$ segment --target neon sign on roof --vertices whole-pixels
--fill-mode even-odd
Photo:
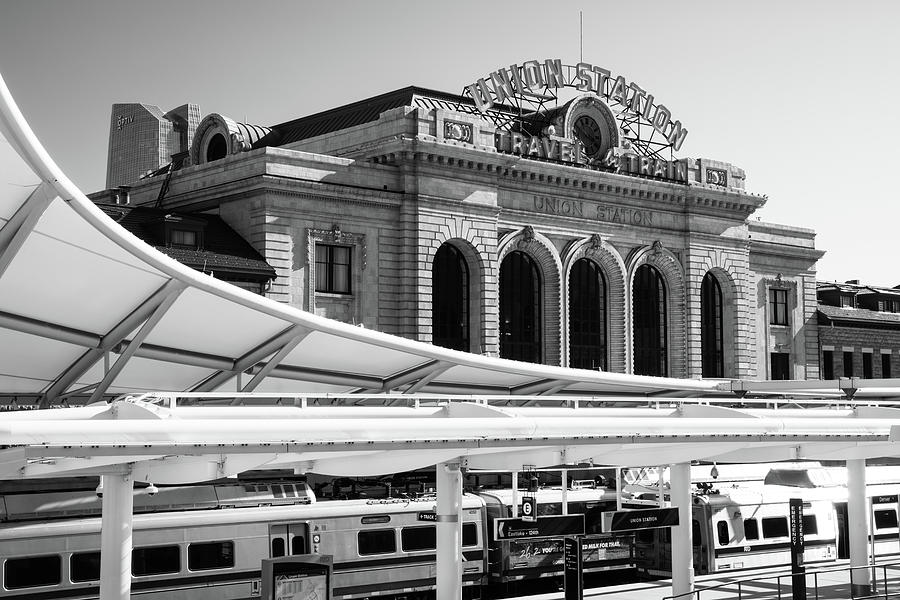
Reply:
[[[562,88],[572,88],[582,92],[591,92],[617,105],[632,115],[639,117],[648,123],[669,142],[674,150],[680,150],[688,132],[681,122],[672,118],[671,112],[665,105],[654,102],[654,96],[633,81],[629,82],[621,75],[613,76],[610,70],[585,62],[580,62],[576,65],[563,65],[560,59],[547,59],[542,62],[533,60],[497,70],[467,86],[465,91],[473,100],[478,110],[484,114],[497,103],[539,102],[556,98],[547,91]]]

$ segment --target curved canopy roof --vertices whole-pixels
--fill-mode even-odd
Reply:
[[[46,406],[65,398],[91,400],[137,391],[233,391],[345,393],[397,391],[472,394],[526,394],[683,393],[700,396],[717,390],[714,382],[631,376],[516,362],[448,350],[328,320],[247,292],[187,268],[150,247],[108,218],[68,180],[40,146],[0,79],[0,125],[4,138],[0,143],[3,184],[0,193],[0,392],[27,402],[39,397]]]

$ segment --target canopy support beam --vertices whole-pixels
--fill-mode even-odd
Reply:
[[[866,484],[865,467],[865,459],[846,460],[847,476],[849,541],[851,576],[851,597],[869,596],[871,592],[871,582],[870,573],[867,567],[868,559],[867,505],[865,488]]]
[[[670,475],[671,485],[671,501],[678,508],[679,524],[672,528],[672,595],[687,598],[694,588],[694,577],[692,533],[691,475],[689,461],[671,465]]]
[[[119,374],[136,351],[187,286],[182,282],[173,280],[172,285],[140,329],[130,341],[119,357],[106,374],[91,396],[89,403],[98,402],[110,385]]]
[[[56,196],[55,190],[45,181],[39,184],[4,226],[0,230],[0,278],[2,276],[22,246],[34,229],[44,212]]]
[[[100,589],[100,600],[129,600],[131,596],[131,567],[132,545],[133,503],[133,482],[130,468],[126,473],[101,475],[102,494]]]
[[[286,342],[270,360],[266,362],[246,385],[243,387],[242,392],[252,392],[267,377],[310,332],[307,331],[294,337]]]
[[[231,368],[218,371],[195,386],[191,391],[196,392],[206,392],[213,391],[237,374],[247,370],[255,365],[268,356],[283,348],[295,338],[298,342],[308,335],[309,331],[303,332],[303,328],[297,325],[292,325],[254,348],[236,360]]]
[[[462,566],[461,553],[462,545],[460,516],[462,500],[462,476],[459,462],[443,462],[436,465],[437,502],[436,507],[436,543],[437,547],[436,564],[436,600],[460,600],[462,596]]]
[[[126,336],[150,317],[153,313],[168,296],[179,289],[180,284],[174,280],[169,280],[137,308],[123,319],[101,339],[97,347],[91,348],[65,370],[47,390],[42,398],[41,407],[46,408],[58,397],[63,393],[109,351],[125,340]]]

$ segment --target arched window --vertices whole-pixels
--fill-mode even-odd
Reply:
[[[209,141],[207,145],[206,157],[206,161],[209,162],[215,161],[227,157],[227,142],[224,136],[220,133],[216,133]]]
[[[443,244],[436,253],[433,264],[432,289],[432,340],[434,345],[458,350],[469,351],[469,275],[467,264],[461,253],[452,244]]]
[[[707,273],[702,281],[701,290],[701,342],[702,364],[702,377],[724,377],[722,297],[720,285],[712,273]]]
[[[666,298],[665,287],[660,273],[651,265],[641,265],[635,273],[632,292],[633,300],[633,320],[634,374],[661,376],[667,376],[667,345]]]
[[[536,363],[541,363],[541,299],[540,281],[537,266],[529,256],[518,250],[507,255],[500,266],[500,357]]]
[[[595,262],[585,258],[576,261],[571,270],[569,284],[569,366],[574,368],[597,369],[606,370],[607,366],[606,290],[606,285],[602,272]]]

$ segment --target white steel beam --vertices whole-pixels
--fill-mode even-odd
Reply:
[[[133,501],[133,483],[130,470],[125,474],[101,475],[102,494],[100,596],[100,600],[131,600],[131,565],[132,543]]]
[[[4,226],[0,230],[0,278],[6,270],[31,233],[46,209],[56,196],[55,190],[46,182],[42,182],[35,189]]]
[[[692,537],[691,474],[689,461],[670,465],[671,497],[672,504],[678,508],[679,518],[679,525],[672,528],[672,596],[679,596],[684,594],[683,598],[689,598],[694,588],[694,575]]]
[[[851,597],[858,597],[869,596],[871,592],[871,579],[868,565],[867,528],[868,524],[867,513],[865,463],[865,459],[846,460],[847,476],[848,506],[848,520],[851,578]]]
[[[460,600],[462,593],[462,569],[461,550],[462,546],[460,512],[462,501],[462,478],[459,462],[441,462],[436,465],[437,502],[436,507],[436,544],[437,548],[436,561],[436,600]]]

